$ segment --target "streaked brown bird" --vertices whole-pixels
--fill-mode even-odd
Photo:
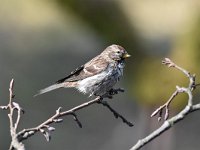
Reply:
[[[59,80],[54,84],[39,91],[35,96],[54,90],[60,88],[70,88],[72,87],[77,89],[81,92],[85,94],[89,94],[91,96],[93,95],[98,96],[102,96],[111,90],[112,90],[113,86],[118,82],[120,78],[123,74],[123,69],[125,65],[125,59],[129,57],[131,57],[130,56],[125,49],[121,46],[113,44],[113,45],[109,46],[101,53],[85,64],[81,66],[74,71],[66,77]]]

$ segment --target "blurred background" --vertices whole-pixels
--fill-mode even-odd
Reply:
[[[20,130],[38,125],[52,115],[60,105],[64,111],[91,99],[73,89],[61,89],[33,98],[33,96],[38,90],[51,84],[55,81],[67,75],[78,66],[86,62],[98,54],[105,48],[114,43],[123,46],[132,56],[127,62],[123,79],[115,86],[125,88],[126,92],[115,96],[113,100],[109,100],[110,105],[124,116],[130,121],[134,122],[135,126],[130,128],[119,119],[115,119],[112,113],[102,106],[96,105],[80,110],[77,114],[83,125],[82,129],[78,128],[71,116],[65,117],[64,123],[52,125],[57,129],[52,134],[52,140],[48,144],[42,134],[36,134],[24,142],[27,148],[31,150],[56,149],[61,150],[65,149],[76,150],[127,150],[133,146],[139,139],[144,137],[160,126],[162,122],[158,123],[156,118],[149,118],[152,111],[166,101],[175,89],[176,84],[182,86],[187,85],[188,80],[183,74],[176,70],[161,65],[161,61],[164,57],[168,57],[181,66],[197,75],[197,82],[199,82],[200,72],[199,66],[200,62],[200,0],[170,0],[166,1],[158,0],[81,0],[77,1],[73,0],[0,0],[0,74],[0,105],[6,105],[8,102],[8,90],[10,79],[15,78],[15,87],[16,101],[24,108],[26,112],[21,119]],[[187,150],[195,150],[199,149],[200,145],[199,141],[200,137],[200,112],[195,112],[143,148],[145,150],[174,150],[178,149]],[[10,141],[9,128],[8,120],[6,111],[0,111],[0,149],[8,149]],[[188,99],[184,94],[177,97],[173,103],[170,114],[171,116],[177,114],[185,105]],[[199,103],[199,88],[195,92],[195,103]]]

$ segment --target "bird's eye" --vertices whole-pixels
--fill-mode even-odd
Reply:
[[[120,54],[120,51],[117,51],[118,54]]]

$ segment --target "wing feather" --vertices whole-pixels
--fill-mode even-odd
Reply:
[[[94,58],[90,61],[84,65],[83,65],[75,70],[76,71],[71,72],[71,74],[66,77],[61,79],[56,82],[56,83],[71,82],[72,82],[85,79],[86,78],[97,74],[103,71],[107,68],[108,64],[108,63],[104,58],[99,55],[100,56],[98,56]]]

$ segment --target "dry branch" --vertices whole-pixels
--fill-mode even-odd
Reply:
[[[118,92],[122,92],[125,90],[119,89],[113,89],[108,93],[102,97],[99,96],[94,99],[84,103],[69,110],[64,111],[60,111],[63,109],[60,107],[57,109],[55,114],[53,115],[48,119],[36,127],[24,129],[21,131],[17,132],[18,124],[19,126],[21,116],[21,112],[25,112],[23,110],[18,103],[12,101],[14,97],[13,93],[14,82],[13,78],[10,83],[9,94],[9,102],[7,106],[0,106],[1,109],[9,110],[9,114],[8,115],[10,123],[10,130],[11,138],[12,138],[9,150],[15,149],[20,150],[25,150],[25,147],[22,141],[25,140],[33,135],[38,132],[42,133],[48,142],[51,138],[50,132],[54,131],[56,129],[50,125],[54,123],[60,123],[64,120],[61,118],[68,115],[72,115],[74,120],[81,129],[82,125],[75,112],[79,110],[87,107],[93,104],[101,104],[106,107],[114,114],[115,118],[121,118],[124,123],[131,127],[133,124],[127,120],[121,115],[117,112],[105,101],[104,102],[104,98],[112,98],[113,95],[118,94]],[[17,115],[17,117],[15,121],[13,117],[15,111],[16,109]]]
[[[13,90],[14,85],[14,81],[13,78],[10,82],[9,91],[9,102],[7,106],[0,106],[0,108],[4,109],[9,110],[8,116],[10,124],[10,134],[12,139],[11,142],[9,150],[15,149],[20,150],[25,150],[24,144],[23,143],[19,141],[17,133],[17,129],[20,121],[21,113],[22,112],[24,112],[22,108],[20,107],[18,103],[12,101],[14,97]],[[15,109],[17,112],[17,118],[18,119],[14,120],[13,114],[14,116]]]
[[[176,86],[176,90],[167,101],[167,102],[154,111],[151,116],[152,117],[156,115],[158,115],[158,121],[160,121],[163,115],[163,112],[165,112],[164,117],[164,123],[158,129],[154,131],[150,134],[144,138],[139,140],[138,141],[130,150],[137,150],[141,148],[145,145],[150,142],[157,137],[170,128],[176,123],[182,120],[188,115],[193,112],[197,110],[200,110],[200,103],[198,104],[193,104],[193,95],[192,91],[199,85],[195,83],[195,75],[191,75],[188,71],[177,65],[168,58],[165,58],[162,62],[162,64],[169,66],[167,67],[172,67],[177,69],[187,76],[189,80],[189,84],[188,87],[182,87]],[[180,94],[181,93],[186,93],[188,96],[188,102],[184,109],[172,118],[168,119],[169,115],[169,107],[171,103],[178,94]]]

